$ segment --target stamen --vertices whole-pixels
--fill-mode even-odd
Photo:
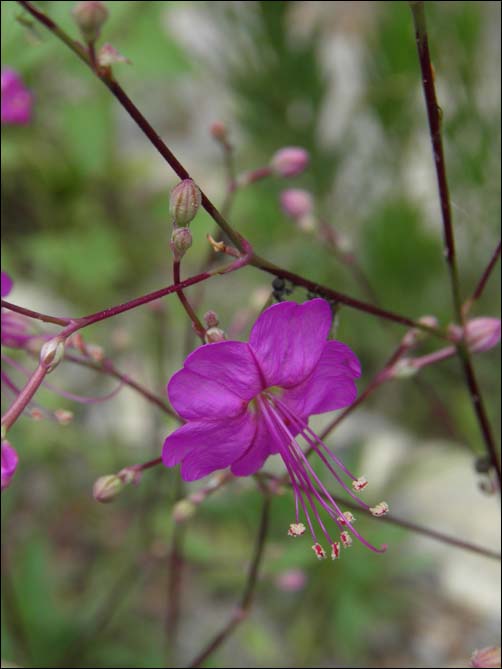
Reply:
[[[352,486],[355,491],[358,492],[362,491],[363,489],[367,487],[368,483],[368,482],[365,476],[361,476],[356,480],[352,482]]]
[[[338,516],[337,520],[343,527],[343,525],[347,525],[347,523],[354,523],[356,519],[350,511],[345,511],[342,516]]]
[[[319,560],[324,559],[326,559],[327,556],[325,551],[322,546],[318,543],[317,543],[312,546],[312,548],[316,556]]]
[[[288,416],[290,421],[299,429],[301,435],[322,461],[336,480],[349,495],[365,510],[369,510],[369,505],[364,502],[354,493],[353,489],[346,484],[336,470],[332,466],[318,446],[319,445],[327,454],[336,465],[350,478],[356,481],[357,479],[322,441],[307,425],[291,412],[291,410],[282,402],[274,397],[270,396],[270,398],[278,407],[282,412]],[[334,519],[338,522],[337,518]]]
[[[344,515],[340,508],[314,470],[296,439],[288,428],[286,422],[276,406],[276,397],[270,397],[266,399],[262,397],[259,401],[265,418],[275,433],[280,429],[287,438],[286,442],[279,437],[280,453],[290,476],[292,480],[293,488],[297,488],[299,499],[316,546],[318,545],[302,494],[305,495],[319,525],[330,546],[334,543],[330,537],[319,514],[316,503],[320,505],[337,524],[341,526],[337,519]],[[345,516],[345,525],[360,542],[372,551],[379,553],[385,552],[386,546],[377,548],[371,544],[354,529],[349,519]],[[362,477],[356,480],[365,487],[367,481]],[[303,431],[302,436],[307,439]],[[315,451],[319,454],[319,448]],[[315,501],[311,498],[315,496]]]
[[[340,543],[338,542],[334,542],[331,546],[332,550],[331,551],[331,559],[334,560],[339,558],[340,556]]]
[[[297,537],[302,535],[305,533],[306,529],[305,525],[302,523],[291,523],[288,530],[288,535],[296,538]]]
[[[340,540],[345,549],[351,546],[353,542],[352,538],[349,534],[348,532],[344,531],[340,534]]]
[[[383,516],[389,512],[389,506],[387,502],[383,501],[381,502],[375,506],[370,508],[370,511],[372,515],[376,517],[380,517]]]

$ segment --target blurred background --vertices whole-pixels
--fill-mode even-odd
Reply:
[[[287,187],[306,188],[315,196],[316,213],[350,245],[382,306],[413,318],[433,313],[445,327],[452,316],[437,193],[410,12],[406,2],[112,2],[102,36],[132,62],[114,66],[115,76],[205,192],[218,204],[225,198],[226,176],[222,151],[208,130],[215,120],[227,124],[238,173],[266,165],[275,151],[287,145],[304,146],[312,155],[309,170],[293,179],[269,178],[239,192],[229,219],[261,255],[282,266],[361,299],[367,298],[350,272],[312,232],[300,230],[279,208],[279,194]],[[239,596],[258,524],[261,501],[254,480],[238,480],[210,497],[176,536],[184,560],[177,631],[167,609],[173,501],[204,485],[204,481],[181,488],[177,470],[153,469],[108,506],[91,498],[95,479],[159,455],[163,439],[176,425],[127,387],[111,401],[85,407],[44,389],[39,396],[44,407],[69,409],[76,415],[69,425],[23,417],[9,434],[20,455],[20,466],[2,502],[2,666],[49,667],[183,667],[226,622]],[[169,192],[178,180],[109,93],[68,49],[39,26],[21,24],[18,4],[2,2],[2,64],[18,71],[35,98],[31,125],[2,127],[2,267],[15,280],[12,302],[57,315],[83,315],[171,284]],[[372,542],[391,546],[383,558],[357,545],[337,563],[315,561],[308,543],[287,541],[293,502],[288,492],[273,499],[269,538],[252,615],[206,664],[215,667],[466,667],[473,649],[500,643],[500,564],[374,520],[360,519],[360,529]],[[386,384],[327,440],[346,462],[371,480],[371,499],[385,498],[397,515],[498,551],[500,547],[499,499],[482,492],[487,480],[474,469],[483,445],[457,360],[450,359],[409,379]],[[440,104],[463,295],[472,291],[500,237],[500,2],[429,2],[427,17]],[[181,366],[187,348],[186,317],[174,296],[90,328],[85,341],[100,345],[117,366],[163,397],[169,376]],[[251,267],[186,291],[199,302],[199,314],[214,308],[225,330],[242,340],[272,290],[271,277]],[[363,389],[398,344],[404,329],[350,309],[338,310],[336,337],[349,344],[363,362]],[[59,389],[85,395],[104,395],[117,385],[106,376],[65,363],[49,379]],[[494,429],[500,434],[500,350],[476,356],[476,368]],[[206,237],[215,224],[201,211],[191,227],[195,243],[183,261],[183,276],[194,275],[208,253]],[[500,316],[500,273],[496,270],[473,315]],[[39,6],[77,38],[71,16],[72,2],[38,2]],[[30,369],[34,364],[24,354],[7,353]],[[282,466],[271,458],[265,469],[280,474]],[[296,288],[290,298],[303,302],[307,292]],[[321,430],[332,415],[312,421]],[[438,342],[426,341],[422,351],[434,351]]]

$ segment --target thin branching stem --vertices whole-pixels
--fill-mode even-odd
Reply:
[[[430,56],[427,32],[424,2],[409,2],[412,11],[425,100],[438,187],[443,227],[444,253],[449,272],[455,319],[457,324],[465,328],[465,318],[462,306],[455,242],[445,161],[441,131],[441,112],[437,99],[434,80],[434,73]],[[457,350],[466,383],[483,438],[486,450],[499,481],[499,488],[502,483],[502,478],[500,460],[493,434],[473,365],[470,352],[464,341],[457,343]]]

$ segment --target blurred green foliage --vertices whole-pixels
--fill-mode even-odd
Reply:
[[[105,37],[134,63],[116,67],[116,76],[189,170],[214,199],[223,198],[225,173],[219,147],[208,139],[211,109],[228,119],[239,168],[248,169],[266,164],[275,150],[289,144],[307,147],[312,157],[310,169],[291,184],[314,191],[319,215],[348,237],[383,306],[415,318],[433,312],[445,326],[451,318],[450,293],[443,259],[440,220],[413,34],[407,3],[328,3],[272,2],[243,3],[113,2]],[[94,504],[90,492],[96,477],[157,455],[164,435],[174,427],[125,389],[118,401],[83,409],[44,391],[44,403],[74,409],[77,418],[70,427],[21,420],[11,432],[22,462],[3,504],[4,567],[2,656],[25,666],[163,667],[169,654],[164,635],[169,544],[173,530],[169,509],[176,495],[176,472],[152,471],[108,507]],[[168,193],[176,178],[104,88],[68,50],[37,25],[31,31],[16,21],[21,11],[15,2],[2,2],[2,63],[18,70],[35,95],[35,118],[29,128],[2,127],[2,213],[4,266],[31,307],[80,315],[111,305],[170,283]],[[306,542],[287,543],[284,533],[293,512],[289,494],[274,500],[270,537],[254,616],[238,629],[227,656],[246,666],[376,666],[381,633],[407,634],[416,591],[413,578],[428,571],[428,559],[407,553],[403,532],[361,520],[363,534],[394,547],[385,558],[374,557],[358,546],[338,564],[316,564]],[[500,114],[492,83],[499,70],[497,46],[501,7],[495,2],[433,3],[427,9],[439,93],[464,295],[472,290],[499,236]],[[207,500],[186,531],[181,657],[190,658],[228,617],[242,582],[256,529],[260,500],[251,481],[233,485]],[[276,263],[364,299],[360,287],[323,245],[291,225],[279,210],[278,194],[291,183],[277,179],[261,182],[239,194],[230,219],[259,252]],[[184,352],[185,316],[171,297],[156,311],[146,308],[94,328],[86,336],[161,395],[170,373],[180,366]],[[452,437],[414,383],[391,384],[368,402],[368,407],[421,438]],[[337,336],[351,345],[363,362],[362,388],[394,349],[403,330],[341,308]],[[455,360],[423,374],[448,408],[463,444],[482,451],[478,429]],[[217,309],[225,328],[256,288],[270,287],[270,278],[248,268],[233,276],[230,292],[226,277],[211,280],[199,310]],[[70,368],[53,382],[71,391],[94,395],[111,389],[109,380]],[[183,265],[186,275],[194,273],[207,253],[205,236],[214,226],[203,213],[193,226],[194,246]],[[339,117],[344,90],[336,64],[342,53],[357,64],[356,92],[349,114]],[[498,397],[497,351],[475,363],[488,397]],[[309,582],[303,592],[283,593],[275,585],[276,575],[291,567],[303,568]],[[72,35],[71,2],[39,2]],[[477,313],[497,314],[500,279],[493,276]],[[204,26],[219,38],[204,57]],[[354,437],[349,451],[356,467],[363,443]],[[501,424],[496,401],[488,404],[491,420]],[[297,288],[292,297],[303,301],[305,292]],[[217,654],[207,666],[219,666]]]

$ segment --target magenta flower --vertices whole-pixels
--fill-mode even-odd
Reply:
[[[14,475],[18,462],[18,456],[15,450],[8,441],[2,441],[1,446],[1,491],[9,485],[11,480]]]
[[[33,337],[28,332],[26,321],[23,317],[17,314],[2,308],[1,315],[1,344],[7,346],[14,348],[24,348]],[[11,291],[13,286],[13,282],[11,278],[6,272],[1,271],[1,297],[7,297]]]
[[[307,425],[310,416],[342,408],[352,403],[358,395],[354,380],[360,375],[360,364],[354,353],[343,343],[327,339],[333,321],[329,304],[324,299],[315,299],[302,305],[287,301],[270,307],[258,319],[251,331],[249,342],[224,341],[200,347],[188,356],[182,369],[171,378],[167,390],[172,406],[187,423],[166,438],[163,449],[163,462],[168,468],[181,463],[181,476],[186,481],[198,480],[214,471],[229,467],[235,476],[248,476],[258,471],[270,455],[279,453],[289,474],[295,497],[296,516],[288,531],[289,536],[299,536],[305,532],[304,519],[314,540],[313,550],[320,559],[327,555],[317,539],[313,519],[330,545],[333,559],[340,555],[340,544],[347,548],[352,542],[351,533],[372,550],[383,551],[372,546],[353,528],[353,515],[342,511],[310,464],[300,445],[300,438],[312,449],[339,484],[365,509],[370,509],[355,493],[367,486],[366,478],[356,478]],[[327,513],[341,532],[339,541],[332,539],[320,515],[320,508]],[[383,515],[389,508],[383,501],[371,510],[375,516]]]
[[[25,125],[29,123],[31,119],[32,105],[32,95],[23,83],[19,75],[13,70],[9,68],[4,68],[1,73],[1,122],[8,124]]]

